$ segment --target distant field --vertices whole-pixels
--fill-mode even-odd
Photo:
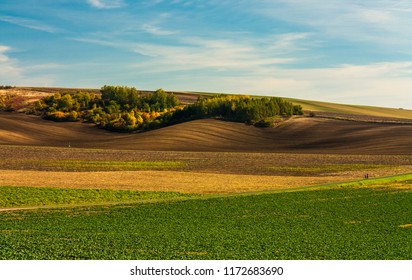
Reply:
[[[369,183],[365,186],[350,186],[330,185],[327,189],[295,192],[234,196],[160,202],[148,204],[127,204],[121,205],[0,212],[0,259],[266,259],[401,259],[408,260],[412,258],[411,219],[412,192],[411,175]]]
[[[305,100],[290,98],[284,98],[287,100],[303,107],[304,110],[324,112],[363,115],[392,118],[399,118],[412,119],[412,111],[404,108],[387,108],[370,106],[352,105],[339,104],[327,102]]]

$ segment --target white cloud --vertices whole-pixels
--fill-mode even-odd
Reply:
[[[1,45],[0,46],[0,84],[6,84],[10,85],[13,84],[14,80],[19,79],[20,79],[22,71],[16,66],[16,61],[11,59],[7,54],[11,49],[9,46]]]
[[[100,9],[110,9],[119,8],[125,6],[125,4],[123,0],[87,0],[88,3],[93,7]]]
[[[9,46],[0,45],[0,85],[19,85],[42,86],[48,86],[53,85],[54,81],[50,76],[38,75],[33,75],[32,71],[37,69],[38,70],[46,67],[50,67],[52,65],[37,65],[30,69],[31,67],[24,68],[19,65],[19,61],[10,57],[7,53],[12,50]]]
[[[368,23],[380,25],[386,25],[391,24],[395,22],[393,15],[390,11],[378,10],[371,10],[367,9],[369,10],[360,10],[359,13],[359,18],[364,21]]]
[[[36,20],[29,19],[25,18],[10,16],[0,16],[0,21],[6,22],[17,25],[23,27],[35,30],[51,33],[55,33],[59,31],[59,29],[45,24]]]

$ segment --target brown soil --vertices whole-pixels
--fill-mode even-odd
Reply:
[[[44,120],[36,116],[13,113],[0,113],[0,145],[50,146],[63,147],[94,148],[165,151],[199,151],[218,152],[222,151],[237,152],[276,152],[362,154],[387,154],[412,155],[412,125],[361,122],[320,118],[293,118],[274,128],[258,128],[240,123],[227,122],[211,119],[193,121],[142,133],[123,134],[109,132],[84,123],[61,123]]]

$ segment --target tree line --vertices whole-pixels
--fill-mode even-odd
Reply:
[[[196,102],[183,108],[183,109],[176,111],[170,119],[171,122],[178,122],[184,120],[189,120],[207,118],[220,118],[226,120],[264,126],[270,126],[270,119],[274,117],[289,117],[293,115],[303,115],[302,107],[299,105],[293,105],[292,103],[277,97],[273,97],[253,98],[249,96],[227,95],[218,95],[207,98],[200,96]]]

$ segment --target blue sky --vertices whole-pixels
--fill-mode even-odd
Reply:
[[[210,0],[135,1],[127,0],[1,0],[0,5],[0,84],[16,85],[99,88],[106,84],[134,86],[140,89],[157,89],[236,93],[292,97],[305,99],[412,109],[412,1],[378,0],[304,0],[256,0],[252,1]]]

